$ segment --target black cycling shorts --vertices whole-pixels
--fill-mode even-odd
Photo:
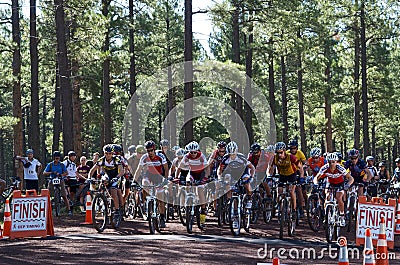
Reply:
[[[69,188],[70,192],[76,193],[77,189],[79,185],[79,182],[75,179],[66,179],[65,183]]]
[[[280,175],[279,178],[279,182],[278,187],[283,187],[286,182],[290,184],[294,183],[296,181],[297,175],[298,174],[294,173],[293,174],[288,176]]]

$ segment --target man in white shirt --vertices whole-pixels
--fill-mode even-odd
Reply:
[[[26,152],[27,157],[17,156],[16,155],[16,159],[20,160],[23,164],[24,168],[24,179],[26,187],[26,190],[30,190],[34,189],[38,192],[39,185],[38,184],[38,174],[40,171],[42,166],[40,162],[35,158],[34,157],[34,152],[32,149],[28,149]]]
[[[62,162],[66,167],[67,171],[66,182],[64,183],[68,186],[70,194],[70,198],[75,205],[76,200],[75,196],[77,189],[79,185],[77,178],[76,171],[77,167],[75,163],[76,157],[76,153],[73,151],[69,151],[68,154],[68,159]]]

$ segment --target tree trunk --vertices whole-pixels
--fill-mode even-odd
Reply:
[[[79,66],[78,61],[74,59],[72,62],[72,73],[74,77],[73,80],[73,117],[74,139],[74,150],[80,158],[82,154],[82,118],[81,120],[82,114],[80,96],[80,91],[81,81],[79,75],[78,77]]]
[[[185,139],[186,143],[193,141],[194,137],[193,118],[193,100],[192,102],[193,94],[193,42],[192,19],[192,0],[185,0],[185,13],[184,17],[185,21],[185,36],[184,59],[185,59],[184,96],[185,103],[184,104],[184,121],[186,122],[184,126],[185,135]]]
[[[39,113],[39,92],[38,69],[39,60],[38,55],[38,40],[36,28],[36,0],[30,0],[30,51],[31,73],[31,114],[29,132],[29,145],[36,153],[39,158],[41,153],[40,146],[40,140]]]
[[[240,33],[239,22],[240,8],[238,0],[234,0],[233,3],[234,10],[232,16],[232,61],[235,63],[240,64]],[[231,97],[232,103],[231,101],[232,106],[236,113],[240,118],[243,118],[243,113],[242,109],[243,107],[241,95],[232,92]],[[233,123],[233,132],[237,132],[239,127],[239,122],[243,121],[239,120],[233,115],[232,121]],[[236,135],[230,137],[234,137],[236,142],[238,142],[239,133]],[[235,90],[240,91],[241,87],[234,87]]]
[[[61,118],[61,100],[60,81],[60,77],[58,68],[58,64],[57,64],[55,88],[54,109],[53,130],[53,137],[52,152],[59,150],[60,144],[60,135],[62,127]]]
[[[301,147],[304,152],[307,152],[307,148],[306,135],[305,129],[304,110],[304,105],[303,84],[303,76],[302,59],[302,55],[299,47],[298,56],[297,74],[298,80],[297,84],[298,94],[299,118],[300,122],[300,131]],[[301,38],[300,29],[298,32],[298,38],[300,39]]]
[[[254,136],[252,124],[252,117],[253,115],[251,106],[252,104],[252,86],[251,82],[252,78],[253,56],[253,50],[252,46],[254,41],[253,32],[253,28],[252,23],[249,28],[248,44],[247,48],[246,61],[246,89],[244,93],[245,103],[244,108],[245,106],[245,123],[247,132],[249,137],[250,143],[254,143]]]
[[[139,117],[138,113],[137,108],[138,99],[136,93],[137,88],[136,79],[136,72],[135,43],[134,32],[135,34],[134,25],[134,0],[129,0],[129,19],[130,23],[129,34],[129,41],[130,63],[130,80],[131,110],[131,116],[132,114],[131,121],[132,123],[130,128],[132,136],[131,141],[128,145],[132,144],[139,145]]]
[[[369,128],[368,113],[368,101],[367,78],[367,59],[366,36],[365,13],[365,0],[361,0],[361,14],[360,12],[361,19],[360,26],[361,24],[361,59],[362,93],[362,102],[363,124],[363,143],[364,157],[370,154]]]
[[[371,140],[372,138],[372,156],[375,157],[376,157],[376,126],[374,123],[372,126]]]
[[[354,54],[354,74],[353,79],[354,77],[354,92],[353,96],[354,104],[354,130],[353,134],[354,140],[354,148],[358,149],[360,146],[361,119],[360,114],[361,113],[360,102],[359,81],[360,75],[360,36],[359,38],[360,31],[358,23],[358,13],[356,13],[354,25],[354,47],[355,45]],[[358,11],[358,0],[355,0],[355,4]]]
[[[331,99],[332,95],[331,94],[331,90],[330,83],[331,85],[330,64],[330,60],[325,70],[325,73],[326,87],[324,95],[325,109],[325,114],[326,124],[325,128],[326,132],[325,131],[326,145],[326,150],[327,152],[331,152],[333,151],[332,138],[333,137],[332,132],[332,108],[331,103],[332,105]]]
[[[63,141],[63,151],[65,155],[70,149],[71,151],[74,147],[73,128],[73,122],[72,93],[72,89],[70,81],[70,73],[68,68],[69,64],[67,47],[66,40],[66,28],[64,8],[64,0],[54,0],[55,12],[56,27],[57,43],[57,58],[59,70],[59,74],[60,90],[62,97],[62,119]]]
[[[269,76],[268,74],[269,94],[269,102],[271,111],[270,116],[270,129],[272,130],[276,130],[276,126],[274,122],[274,115],[276,114],[275,91],[275,86],[274,65],[273,44],[273,40],[271,37],[269,42],[271,47],[269,51],[268,60],[269,58],[268,68]],[[269,143],[272,144],[274,143]]]
[[[21,97],[21,54],[20,50],[21,46],[20,18],[19,10],[20,8],[18,0],[12,0],[12,28],[13,52],[12,70],[13,74],[13,116],[19,119],[17,123],[13,128],[14,136],[13,140],[14,150],[13,154],[22,154],[23,152],[22,120]],[[14,175],[23,177],[23,171],[22,167],[13,167]]]
[[[289,140],[288,131],[289,133],[288,113],[288,108],[287,103],[288,105],[287,94],[287,89],[286,70],[285,57],[281,55],[281,83],[282,89],[281,87],[282,95],[282,115],[283,133],[283,141],[287,144]]]
[[[111,108],[111,104],[110,81],[110,56],[108,53],[111,51],[109,50],[110,44],[110,31],[109,26],[106,32],[102,50],[104,54],[108,54],[104,61],[102,66],[103,70],[103,78],[102,82],[103,90],[103,104],[104,122],[103,126],[104,136],[103,143],[106,144],[111,143],[112,139],[112,129]],[[108,20],[110,0],[102,0],[102,15]]]
[[[48,93],[44,92],[43,99],[42,119],[42,132],[41,139],[41,154],[40,159],[41,163],[45,163],[47,160],[47,153],[46,140],[47,130],[46,125],[47,107],[47,94]]]

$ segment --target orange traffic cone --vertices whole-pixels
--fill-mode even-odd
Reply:
[[[388,257],[388,251],[387,246],[386,233],[385,222],[384,218],[381,218],[379,234],[378,235],[377,248],[376,261],[376,265],[387,265],[389,264]]]
[[[339,256],[338,265],[349,265],[348,251],[347,248],[347,239],[344,237],[340,237],[338,241],[340,248]]]
[[[4,215],[4,225],[3,223],[4,228],[3,232],[3,236],[7,236],[8,237],[10,236],[11,228],[11,215],[9,202],[8,198],[6,201]]]
[[[275,257],[274,259],[273,257],[273,261],[272,265],[280,265],[280,261],[279,258]]]
[[[4,238],[3,237],[3,230],[0,224],[0,239]]]
[[[364,258],[363,265],[375,265],[374,251],[373,248],[371,232],[369,228],[366,229],[365,238],[365,242],[364,253],[363,251]]]
[[[400,234],[400,199],[397,206],[397,210],[396,215],[397,215],[396,219],[396,223],[395,234]]]
[[[86,200],[86,207],[85,222],[81,223],[84,224],[93,224],[92,215],[92,205],[90,192],[88,190]]]

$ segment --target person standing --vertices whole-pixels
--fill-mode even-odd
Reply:
[[[15,157],[16,159],[21,161],[23,163],[24,169],[24,178],[26,190],[30,190],[35,189],[38,193],[39,189],[39,185],[38,176],[40,171],[42,167],[41,163],[35,158],[34,157],[34,152],[32,149],[28,149],[27,151],[26,149],[26,157],[18,156]]]
[[[62,162],[65,166],[68,172],[65,184],[69,187],[70,197],[71,200],[75,205],[77,198],[75,198],[76,192],[79,185],[78,181],[77,180],[77,173],[76,171],[77,167],[75,163],[76,157],[76,153],[73,151],[69,151],[68,154],[68,159]]]

